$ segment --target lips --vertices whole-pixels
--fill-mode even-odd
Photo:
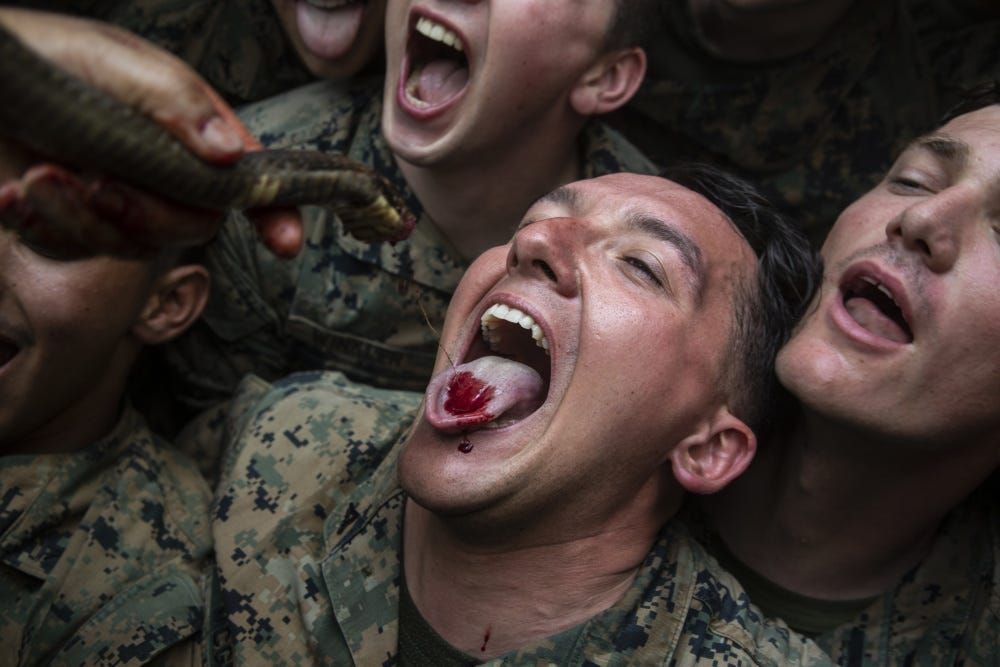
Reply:
[[[906,292],[899,280],[871,263],[864,263],[848,269],[841,282],[839,292],[844,312],[868,339],[891,345],[906,345],[913,342],[912,318]]]
[[[458,30],[443,19],[422,11],[416,11],[411,15],[410,29],[406,52],[403,61],[397,97],[401,108],[414,117],[425,119],[435,117],[454,105],[467,89],[470,76],[470,65],[467,42]]]
[[[467,432],[482,429],[499,429],[518,423],[535,412],[546,400],[550,383],[552,367],[548,353],[549,339],[536,319],[513,304],[497,302],[485,309],[480,319],[481,325],[473,335],[468,351],[460,364],[444,371],[433,378],[426,393],[426,416],[429,423],[440,431],[448,433]]]

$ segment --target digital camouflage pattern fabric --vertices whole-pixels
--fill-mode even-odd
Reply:
[[[0,662],[6,665],[139,665],[153,662],[170,665],[201,664],[205,621],[205,571],[210,571],[209,489],[194,466],[152,435],[136,412],[128,408],[112,434],[82,451],[64,454],[0,456]]]
[[[944,519],[927,555],[891,589],[876,597],[863,609],[840,622],[824,617],[823,621],[831,630],[809,632],[820,647],[842,667],[937,667],[947,665],[1000,665],[1000,512],[995,493],[987,484]],[[699,508],[687,505],[682,519],[713,555],[740,578],[752,600],[758,600],[766,617],[781,618],[786,612],[789,624],[798,628],[796,617],[805,611],[823,614],[829,604],[788,592],[755,573],[728,551],[709,527],[709,520]],[[784,605],[790,600],[794,607],[789,611]],[[775,597],[774,589],[783,593]]]
[[[817,47],[802,55],[762,64],[736,64],[714,57],[702,46],[686,1],[670,2],[667,21],[649,49],[650,70],[645,86],[613,124],[655,161],[693,160],[711,162],[749,179],[792,219],[800,222],[815,243],[820,244],[839,213],[851,202],[879,182],[898,153],[913,138],[938,126],[941,115],[957,101],[961,90],[987,79],[1000,77],[1000,13],[975,9],[975,2],[944,0],[879,0],[875,2],[856,1],[848,14]]]
[[[360,383],[422,391],[429,379],[445,308],[468,264],[438,231],[400,174],[380,129],[381,81],[372,80],[350,87],[322,81],[243,109],[242,118],[266,145],[312,149],[341,153],[371,166],[396,184],[419,220],[411,238],[399,243],[365,244],[345,235],[335,215],[318,208],[304,208],[307,237],[304,250],[293,261],[277,259],[258,241],[253,228],[242,215],[233,215],[208,250],[208,264],[213,276],[212,297],[202,321],[169,349],[169,361],[184,384],[175,392],[189,404],[202,409],[229,395],[242,376],[251,372],[271,380],[296,370],[326,368],[341,371]],[[655,173],[655,166],[616,133],[593,121],[582,134],[583,170],[587,177],[619,171]]]
[[[237,105],[260,100],[309,82],[314,78],[302,64],[286,36],[269,0],[16,0],[8,5],[79,15],[116,24],[137,34],[176,54],[194,68],[231,104]]]
[[[1000,665],[1000,510],[995,499],[981,494],[954,511],[943,524],[928,555],[891,590],[883,595],[854,621],[816,638],[839,665],[865,667],[926,667],[944,665]]]
[[[205,415],[203,437],[225,437],[230,444],[213,516],[221,597],[225,602],[230,645],[236,664],[303,665],[391,665],[397,662],[401,532],[406,495],[397,485],[396,462],[400,443],[415,415],[420,395],[353,385],[340,374],[310,373],[291,377],[270,387],[256,377],[246,380],[227,411]],[[491,665],[557,664],[562,665],[819,665],[830,664],[824,653],[780,624],[764,621],[735,582],[677,526],[667,526],[657,540],[632,586],[620,602],[577,629],[490,661]]]

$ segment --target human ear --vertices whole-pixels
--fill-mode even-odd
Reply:
[[[208,298],[210,279],[208,272],[202,265],[188,264],[175,267],[165,272],[156,280],[145,305],[132,329],[134,335],[144,344],[160,344],[174,339],[186,330],[202,313]]]
[[[674,448],[669,455],[675,478],[687,491],[698,494],[709,494],[718,492],[744,472],[753,459],[756,449],[756,437],[748,425],[730,413],[727,407],[722,407],[717,414],[696,433],[685,439]]]
[[[570,95],[570,102],[575,112],[585,116],[604,114],[615,110],[627,103],[637,91],[645,75],[647,62],[645,52],[638,46],[607,53],[585,71],[578,80]]]

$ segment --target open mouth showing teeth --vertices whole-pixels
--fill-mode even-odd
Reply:
[[[505,304],[494,304],[482,315],[480,333],[461,365],[444,371],[432,380],[427,393],[427,418],[436,428],[449,432],[466,432],[478,429],[496,429],[508,426],[526,418],[540,407],[547,397],[551,378],[551,362],[548,350],[550,343],[543,331],[531,316]]]
[[[427,17],[418,16],[413,24],[408,44],[409,73],[406,79],[405,91],[407,99],[417,108],[429,108],[439,106],[457,97],[466,87],[469,77],[469,64],[466,55],[466,47],[456,33],[445,26]]]
[[[862,327],[879,336],[900,343],[911,343],[913,339],[912,331],[901,309],[893,296],[892,291],[873,277],[862,275],[851,280],[842,287],[843,303],[848,312]]]

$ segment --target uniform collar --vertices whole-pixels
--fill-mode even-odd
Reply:
[[[68,540],[80,519],[99,491],[98,477],[134,439],[128,437],[144,426],[137,412],[132,407],[126,407],[114,428],[108,435],[80,451],[57,454],[0,456],[0,561],[30,576],[43,579],[50,573],[64,552]]]

